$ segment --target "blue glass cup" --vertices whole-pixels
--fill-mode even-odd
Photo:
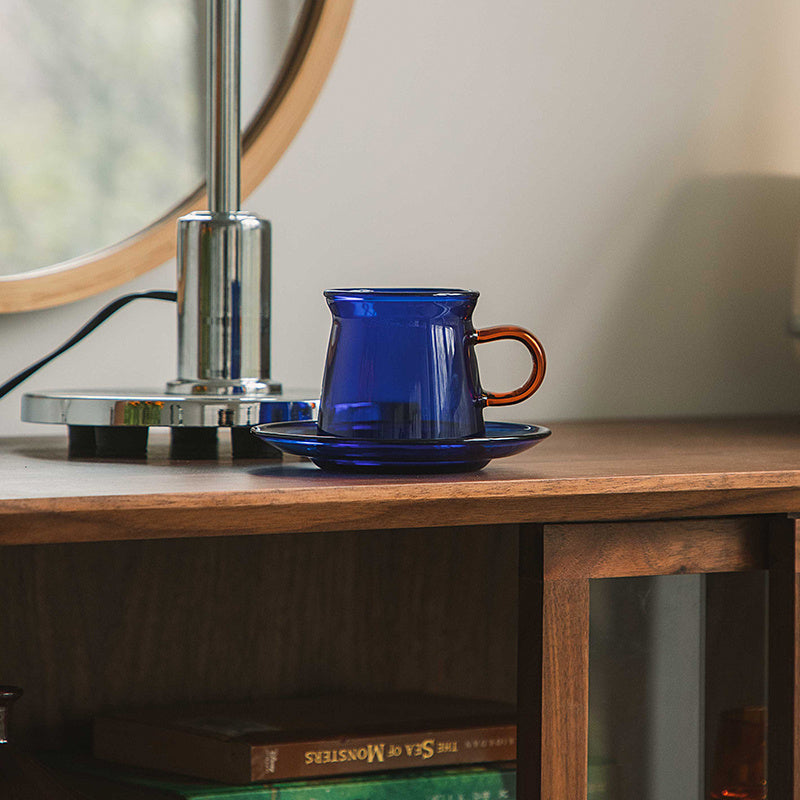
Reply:
[[[545,373],[545,353],[535,335],[520,327],[508,325],[475,330],[471,319],[479,292],[454,289],[372,289],[335,289],[323,292],[333,317],[319,408],[318,432],[351,439],[433,441],[454,440],[485,435],[483,410],[486,406],[515,404],[528,398],[539,388]],[[481,388],[474,346],[499,339],[516,339],[526,346],[532,358],[532,371],[526,383],[514,392],[488,393]]]

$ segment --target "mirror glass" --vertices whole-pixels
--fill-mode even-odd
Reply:
[[[131,236],[159,218],[194,191],[204,178],[205,126],[205,0],[72,0],[0,0],[0,105],[5,111],[0,129],[0,276],[24,273],[98,250]],[[242,120],[244,128],[255,114],[277,76],[301,13],[304,0],[246,0],[242,5]]]

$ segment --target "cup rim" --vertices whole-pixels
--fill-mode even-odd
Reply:
[[[322,293],[326,298],[346,299],[350,297],[357,299],[385,297],[390,298],[404,298],[416,296],[422,296],[426,298],[438,299],[445,298],[464,299],[477,298],[480,292],[473,290],[445,288],[429,288],[377,287],[375,288],[353,288],[331,289],[326,290]]]

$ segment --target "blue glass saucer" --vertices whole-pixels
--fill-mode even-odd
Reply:
[[[540,426],[506,422],[485,422],[485,436],[446,440],[429,440],[423,441],[358,439],[333,436],[319,433],[315,420],[264,424],[250,428],[253,434],[284,452],[309,458],[322,469],[334,471],[381,473],[436,473],[474,471],[486,466],[492,459],[514,455],[531,447],[552,433],[549,429]]]

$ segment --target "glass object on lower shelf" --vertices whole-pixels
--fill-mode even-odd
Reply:
[[[751,706],[728,710],[722,713],[718,730],[710,797],[714,800],[767,800],[767,783],[765,775],[767,716],[766,707]]]
[[[20,750],[9,741],[8,722],[12,705],[22,694],[22,690],[13,686],[0,686],[0,799],[5,800],[78,800],[77,796],[63,787],[48,770],[31,756]]]

